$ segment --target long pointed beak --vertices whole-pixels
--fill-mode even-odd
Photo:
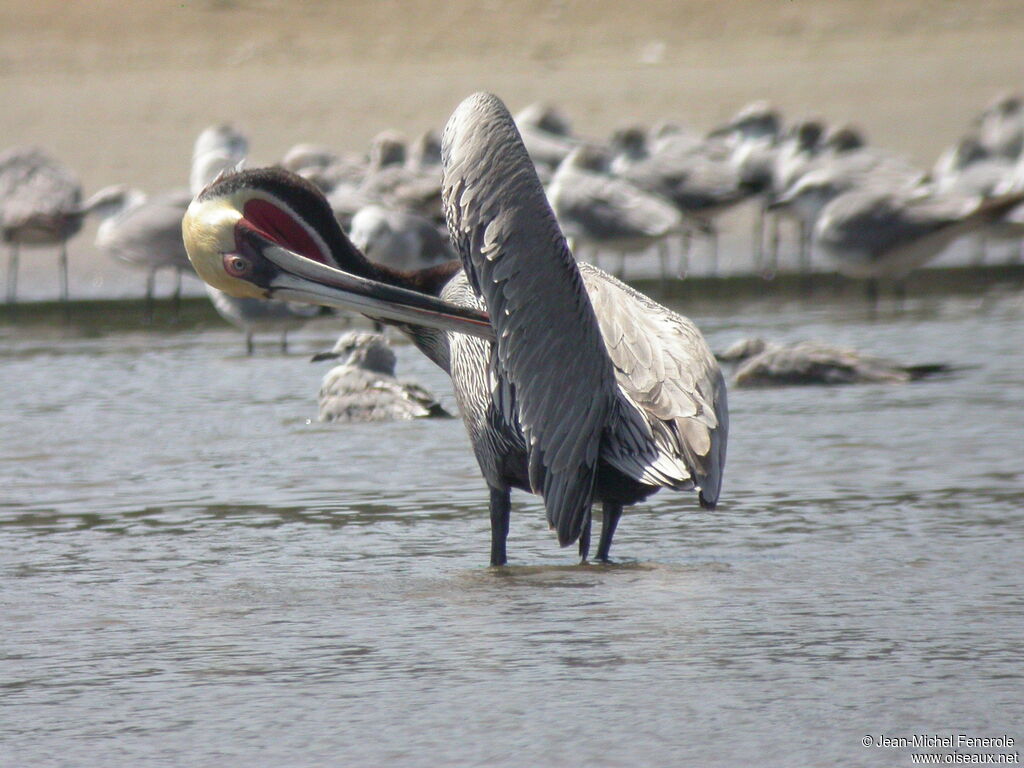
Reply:
[[[487,314],[474,309],[459,306],[428,295],[353,275],[307,258],[275,244],[264,242],[260,248],[262,255],[282,270],[269,281],[268,292],[275,299],[335,307],[362,313],[376,319],[426,326],[476,336],[493,342],[496,337]]]

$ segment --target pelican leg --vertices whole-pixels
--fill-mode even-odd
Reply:
[[[287,337],[288,331],[286,330],[282,332],[280,345],[280,349],[282,354],[286,354],[288,350],[288,346]]]
[[[501,566],[507,564],[506,542],[509,530],[510,510],[510,490],[490,487],[491,548],[490,566]]]
[[[624,278],[626,257],[624,252],[620,251],[618,255],[618,266],[615,272],[615,276],[622,281]]]
[[[668,277],[668,256],[669,256],[667,244],[664,240],[659,240],[656,246],[658,256],[660,264],[661,278],[663,282]]]
[[[589,555],[591,536],[591,516],[589,512],[581,530],[579,541],[579,553],[581,565],[586,563]]]
[[[17,276],[19,264],[19,244],[16,242],[11,244],[9,254],[7,274],[6,293],[6,302],[9,304],[14,304],[16,300],[17,284]]]
[[[247,330],[245,339],[246,347],[246,353],[248,356],[252,356],[254,352],[253,333]]]
[[[66,303],[69,299],[68,282],[68,268],[67,245],[66,241],[62,241],[61,247],[58,259],[60,279],[60,297],[61,301]]]
[[[609,562],[609,552],[613,537],[620,518],[622,514],[622,505],[617,503],[605,502],[602,505],[602,512],[603,518],[601,534],[598,547],[597,560],[601,562]]]

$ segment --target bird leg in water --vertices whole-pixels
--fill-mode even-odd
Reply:
[[[280,345],[280,349],[283,354],[287,354],[288,348],[288,344],[287,337],[288,331],[286,330],[282,332]]]
[[[19,263],[19,246],[16,242],[11,245],[9,256],[7,275],[6,296],[6,300],[8,304],[12,304],[16,302],[17,280],[17,275]]]
[[[182,280],[182,270],[179,268],[175,268],[175,286],[173,296],[173,318],[175,322],[180,319]]]
[[[602,503],[602,514],[603,518],[601,534],[598,547],[597,560],[601,562],[609,562],[609,550],[623,509],[621,504],[609,502]]]
[[[763,273],[765,253],[764,245],[765,231],[765,222],[767,215],[767,211],[762,201],[754,220],[753,235],[752,240],[755,269],[758,273]]]
[[[718,234],[717,229],[712,226],[708,234],[711,251],[711,259],[710,272],[711,276],[717,276],[718,272]]]
[[[254,352],[253,335],[252,331],[247,331],[245,340],[246,346],[246,352],[248,356],[252,356]]]
[[[581,564],[586,563],[589,555],[591,532],[591,515],[588,510],[587,517],[581,530],[579,541],[579,552]]]
[[[490,562],[491,566],[501,566],[507,564],[506,541],[509,529],[510,509],[510,491],[506,489],[498,489],[490,486],[491,549],[491,557]]]
[[[681,279],[685,279],[689,270],[689,261],[692,242],[692,235],[689,230],[685,230],[682,234],[681,248],[679,265],[677,276]]]
[[[67,303],[69,299],[68,280],[68,261],[66,240],[62,242],[58,260],[59,262],[60,284],[60,297],[62,302]]]
[[[145,307],[144,314],[145,322],[151,324],[154,317],[154,296],[155,290],[156,270],[153,270],[148,273],[146,284]]]
[[[867,301],[869,306],[869,315],[873,320],[877,314],[879,297],[879,284],[877,278],[869,278],[866,282],[865,288]]]

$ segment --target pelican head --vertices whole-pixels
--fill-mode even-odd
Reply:
[[[408,274],[390,273],[368,261],[350,242],[338,225],[327,202],[318,189],[303,178],[277,168],[247,170],[218,178],[194,198],[182,221],[183,242],[197,274],[210,285],[234,297],[275,299],[342,308],[375,318],[493,338],[493,332],[485,313],[453,305],[426,293],[400,287],[417,285]]]

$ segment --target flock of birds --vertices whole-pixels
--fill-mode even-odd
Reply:
[[[777,268],[779,218],[798,222],[800,267],[809,268],[812,245],[845,274],[866,278],[873,296],[879,277],[902,277],[969,231],[1018,238],[1024,233],[1024,110],[1019,97],[1002,97],[975,121],[974,128],[925,173],[893,154],[866,146],[857,131],[804,120],[783,131],[778,112],[759,101],[704,137],[672,125],[621,130],[602,143],[578,138],[558,111],[536,104],[513,117],[496,97],[479,93],[460,104],[441,135],[428,131],[410,145],[391,132],[377,136],[367,157],[339,154],[321,146],[298,144],[273,168],[245,170],[249,142],[227,124],[206,129],[195,142],[189,188],[150,196],[120,184],[83,199],[75,177],[39,150],[11,150],[0,157],[0,228],[11,247],[6,298],[15,302],[19,247],[56,242],[61,248],[61,298],[67,300],[66,243],[90,213],[102,217],[95,242],[102,251],[147,273],[147,312],[151,312],[156,271],[174,270],[178,298],[182,274],[199,273],[218,312],[245,331],[250,354],[255,331],[287,332],[329,307],[363,314],[379,325],[394,325],[452,378],[455,397],[491,497],[492,564],[505,564],[511,488],[537,493],[562,546],[577,542],[584,561],[590,550],[591,503],[601,501],[603,524],[596,557],[606,560],[622,509],[663,488],[696,491],[702,507],[713,508],[719,498],[728,437],[727,387],[718,361],[737,363],[736,385],[904,382],[950,370],[944,365],[908,366],[813,342],[785,347],[759,339],[747,339],[715,358],[695,325],[593,265],[605,253],[617,254],[619,273],[628,254],[658,248],[667,275],[672,239],[679,238],[686,271],[691,237],[708,237],[715,269],[718,215],[745,200],[759,203],[753,254],[766,273]],[[319,417],[326,422],[451,416],[428,391],[395,378],[395,356],[381,333],[348,332],[321,358],[344,360],[323,378]]]
[[[597,263],[605,255],[619,259],[613,272],[622,277],[629,254],[658,250],[663,276],[687,274],[693,237],[709,240],[709,271],[717,272],[719,216],[745,202],[757,205],[752,247],[755,268],[770,275],[778,268],[780,222],[796,224],[798,269],[810,269],[812,249],[844,275],[866,279],[869,296],[876,296],[879,279],[894,278],[898,287],[910,271],[932,259],[957,238],[978,231],[980,255],[988,238],[1020,243],[1024,236],[1024,98],[1004,93],[979,114],[962,137],[940,155],[930,170],[916,167],[909,159],[867,144],[858,129],[807,118],[785,126],[778,110],[762,100],[750,104],[706,135],[672,123],[622,128],[603,141],[575,135],[567,118],[558,109],[539,103],[524,108],[514,118],[555,215],[577,258]],[[9,248],[6,301],[15,302],[21,247],[59,246],[60,297],[67,300],[67,243],[90,214],[101,219],[95,247],[118,261],[147,272],[146,309],[151,313],[156,271],[167,269],[176,273],[175,299],[179,298],[181,274],[192,274],[174,225],[192,199],[221,169],[246,162],[249,142],[236,128],[224,125],[206,129],[195,142],[189,186],[150,195],[125,185],[108,186],[83,201],[81,186],[70,170],[38,148],[12,148],[0,155],[0,234]],[[410,143],[398,132],[386,131],[375,137],[367,154],[339,152],[325,146],[299,143],[286,153],[278,165],[313,181],[325,194],[340,224],[370,258],[407,269],[453,258],[441,208],[440,136],[429,130]],[[226,316],[233,322],[255,330],[301,318],[257,317],[235,311]],[[674,253],[682,261],[673,271],[668,264]]]

